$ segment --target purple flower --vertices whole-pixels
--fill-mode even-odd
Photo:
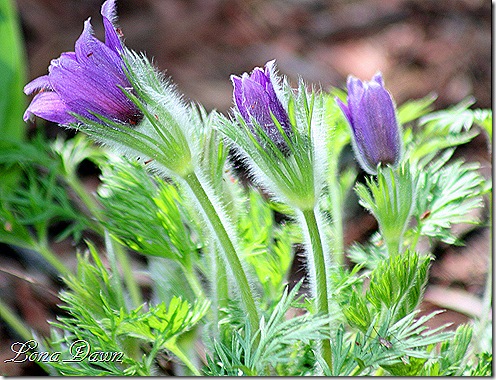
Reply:
[[[400,129],[397,121],[394,102],[389,92],[385,89],[381,73],[377,73],[370,82],[363,82],[350,75],[347,82],[348,91],[347,106],[340,99],[336,100],[347,119],[352,129],[352,143],[356,158],[364,170],[370,174],[376,174],[378,164],[396,166],[402,157],[402,142]]]
[[[116,121],[133,125],[141,121],[142,113],[134,103],[127,98],[120,87],[130,90],[131,86],[124,71],[124,64],[122,56],[124,46],[120,38],[120,30],[115,28],[113,23],[116,19],[115,0],[106,0],[101,9],[105,31],[105,44],[93,37],[93,30],[89,19],[85,22],[83,32],[75,44],[75,52],[62,53],[58,59],[52,60],[48,70],[49,74],[36,78],[24,87],[24,91],[27,95],[37,93],[25,112],[24,119],[26,121],[35,115],[44,119],[61,124],[67,124],[79,121],[69,113],[71,112],[96,121],[99,119],[91,113],[95,113]]]
[[[274,89],[274,82],[276,83],[277,79],[273,77],[273,68],[275,61],[271,61],[266,64],[264,69],[256,67],[249,76],[246,72],[240,77],[234,75],[230,76],[234,86],[233,95],[236,106],[244,120],[251,128],[252,132],[256,134],[256,129],[253,124],[253,120],[258,124],[279,149],[283,150],[287,150],[287,145],[273,120],[272,114],[287,135],[291,135],[291,127],[288,115]]]

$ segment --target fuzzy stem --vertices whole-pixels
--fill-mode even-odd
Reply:
[[[333,239],[333,255],[336,265],[342,266],[344,262],[344,243],[343,228],[342,205],[342,198],[338,175],[338,162],[339,154],[334,154],[329,157],[328,179],[328,183],[330,194],[331,209],[330,210],[332,219]]]
[[[227,277],[226,268],[224,267],[222,259],[218,251],[214,250],[215,260],[215,275],[216,287],[217,319],[216,321],[222,337],[222,334],[225,329],[218,325],[222,319],[228,306],[229,295],[227,283]]]
[[[226,260],[232,272],[240,292],[241,299],[253,331],[257,331],[259,327],[259,318],[256,306],[247,277],[232,241],[221,218],[219,217],[219,213],[224,212],[219,207],[215,208],[215,203],[210,199],[197,175],[193,172],[183,177],[184,180],[194,196],[205,216],[211,230],[216,237],[219,245],[223,251]]]
[[[203,289],[200,282],[195,274],[193,264],[192,266],[191,260],[187,260],[182,266],[184,275],[194,294],[197,299],[204,300],[206,299]]]
[[[419,241],[421,234],[421,228],[420,223],[421,222],[417,221],[417,231],[415,234],[411,243],[410,250],[414,252]]]
[[[391,236],[386,236],[384,233],[383,235],[389,256],[396,256],[401,253],[400,250],[402,238],[402,236],[393,236],[393,234],[388,234]]]
[[[308,254],[313,262],[313,272],[310,276],[314,277],[311,282],[313,286],[313,295],[315,298],[317,312],[327,316],[329,313],[329,304],[327,286],[326,264],[324,254],[323,246],[314,209],[310,210],[301,210],[304,218],[308,241]],[[329,339],[324,339],[322,342],[322,357],[330,368],[332,368],[332,353]]]

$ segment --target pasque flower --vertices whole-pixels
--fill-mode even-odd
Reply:
[[[378,165],[390,165],[394,167],[399,163],[402,153],[402,144],[400,128],[397,121],[394,102],[389,92],[385,89],[381,73],[377,73],[370,82],[363,82],[350,75],[347,82],[348,93],[347,106],[339,99],[335,99],[351,126],[352,134],[352,143],[356,158],[364,170],[370,174],[376,174]]]
[[[138,123],[142,118],[142,114],[135,104],[127,98],[122,89],[130,90],[131,86],[125,74],[122,55],[124,46],[120,38],[120,31],[113,26],[116,18],[115,0],[107,0],[102,6],[101,10],[105,32],[105,44],[94,37],[90,19],[85,22],[83,31],[75,45],[75,52],[62,53],[59,58],[52,60],[49,69],[49,74],[36,78],[25,86],[24,91],[27,95],[37,93],[25,112],[24,117],[25,122],[34,115],[61,124],[69,124],[78,121],[70,112],[96,121],[95,113],[116,121],[133,125]]]
[[[251,128],[253,133],[257,135],[254,123],[257,123],[277,147],[283,151],[286,147],[286,143],[278,128],[274,122],[273,117],[277,120],[285,133],[290,137],[291,127],[288,115],[274,88],[278,80],[275,76],[274,71],[275,60],[267,62],[264,69],[258,67],[253,70],[251,74],[245,73],[240,77],[234,75],[230,76],[234,86],[233,95],[236,106],[244,120]]]

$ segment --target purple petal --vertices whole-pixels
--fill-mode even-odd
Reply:
[[[76,104],[81,101],[86,101],[93,106],[88,109],[101,109],[106,110],[108,115],[116,116],[130,109],[135,109],[131,102],[122,92],[117,86],[114,75],[110,72],[106,72],[97,66],[84,66],[72,60],[64,59],[60,58],[56,65],[52,66],[50,79],[54,89],[67,104]],[[72,109],[77,113],[81,113],[81,109]],[[82,114],[87,115],[87,111]]]
[[[106,0],[103,4],[101,8],[101,15],[106,18],[112,23],[115,23],[117,20],[116,1],[114,0]]]
[[[103,21],[105,32],[105,45],[113,51],[118,54],[123,51],[123,46],[118,34],[112,22],[107,18],[103,16]]]
[[[262,128],[274,124],[270,115],[269,102],[269,97],[264,88],[259,83],[255,82],[249,78],[243,76],[242,80],[243,90],[243,107],[247,112],[251,116],[259,123]]]
[[[242,116],[245,120],[249,120],[249,116],[246,110],[244,109],[243,104],[243,89],[242,78],[239,77],[234,75],[231,75],[231,80],[233,84],[233,95],[235,103],[238,109]]]
[[[93,30],[89,18],[85,23],[83,32],[76,42],[75,47],[75,52],[78,62],[82,64],[89,65],[99,66],[101,70],[110,72],[114,74],[116,78],[121,78],[125,77],[122,67],[122,58],[107,46],[93,36]]]
[[[48,75],[44,75],[37,78],[36,78],[27,84],[24,88],[24,92],[26,95],[30,95],[34,93],[35,92],[42,90],[52,90]]]
[[[352,117],[349,109],[347,105],[342,102],[338,97],[335,97],[335,100],[338,105],[347,119],[351,126],[353,124],[352,121]]]
[[[372,81],[377,83],[382,87],[384,87],[384,83],[383,81],[382,74],[381,72],[377,72],[372,79]]]
[[[397,122],[395,108],[391,95],[384,87],[382,75],[379,71],[369,82],[363,82],[351,75],[348,79],[348,104],[346,105],[338,99],[336,101],[348,120],[351,127],[353,137],[352,141],[356,158],[364,169],[370,174],[376,174],[377,164],[397,164],[401,158],[402,144],[399,126]]]
[[[77,120],[68,113],[69,109],[56,92],[44,91],[36,95],[26,110],[23,117],[24,121],[27,121],[35,115],[44,119],[61,124],[68,124]]]
[[[364,85],[361,80],[352,76],[349,76],[347,82],[348,93],[348,97],[357,101],[361,98],[364,91]]]
[[[118,34],[116,30],[115,24],[117,21],[117,16],[115,0],[107,0],[102,6],[101,11],[105,32],[105,45],[115,52],[118,53],[122,52],[123,46]]]
[[[269,78],[265,75],[265,73],[262,69],[257,67],[252,72],[250,76],[250,79],[255,82],[259,84],[265,89],[270,82]]]

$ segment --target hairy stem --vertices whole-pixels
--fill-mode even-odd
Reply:
[[[335,155],[330,155],[328,183],[330,194],[332,224],[333,234],[333,255],[336,265],[342,266],[344,262],[343,219],[342,214],[342,201],[341,190],[338,178],[338,162],[339,154]]]
[[[219,330],[222,336],[224,328],[218,325],[225,315],[226,310],[228,305],[229,295],[227,283],[227,274],[221,257],[218,251],[214,250],[213,254],[215,255],[215,266],[216,296],[217,316],[216,320],[217,326],[219,326]]]
[[[236,251],[235,246],[228,233],[223,221],[218,215],[224,211],[219,207],[215,207],[216,203],[209,197],[197,175],[194,172],[187,175],[183,178],[205,216],[208,225],[215,237],[223,253],[227,263],[231,270],[238,287],[243,305],[246,312],[253,331],[257,331],[259,327],[259,318],[256,306],[247,277]]]
[[[302,210],[303,217],[305,222],[307,245],[309,260],[312,260],[311,272],[313,289],[313,294],[316,304],[317,312],[327,316],[329,313],[329,304],[327,286],[327,278],[326,263],[321,235],[319,230],[314,208],[311,210]],[[329,338],[322,341],[321,353],[323,358],[329,367],[332,368],[332,354]]]
[[[202,300],[206,299],[202,286],[195,273],[194,268],[190,260],[186,260],[183,266],[183,271],[184,275],[194,294],[197,299]]]

